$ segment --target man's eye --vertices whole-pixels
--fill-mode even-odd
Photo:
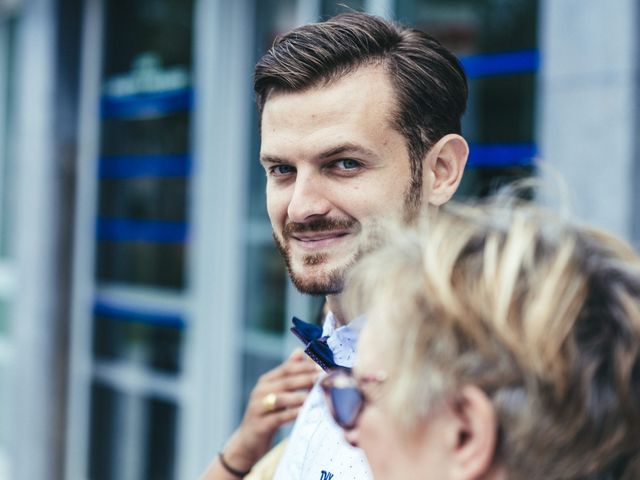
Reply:
[[[277,165],[270,168],[269,171],[272,175],[278,176],[285,175],[292,173],[294,171],[293,167],[292,167],[288,165]]]
[[[358,161],[351,159],[342,159],[344,160],[340,160],[336,161],[334,165],[340,169],[345,170],[352,170],[357,168],[360,167],[360,163]]]

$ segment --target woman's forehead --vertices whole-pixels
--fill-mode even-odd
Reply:
[[[384,359],[388,357],[387,353],[389,342],[390,327],[373,312],[367,314],[367,321],[361,332],[358,344],[358,354],[354,369],[357,373],[368,374],[385,369],[385,365]]]

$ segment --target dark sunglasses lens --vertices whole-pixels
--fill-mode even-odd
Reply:
[[[351,387],[332,387],[329,393],[333,407],[333,411],[336,422],[343,428],[353,428],[363,403],[363,398],[356,386]]]

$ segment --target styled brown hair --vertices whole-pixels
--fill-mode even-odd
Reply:
[[[364,258],[350,273],[345,294],[352,314],[376,312],[371,320],[389,347],[385,361],[389,367],[386,388],[392,410],[409,431],[440,401],[455,399],[456,392],[468,384],[484,390],[496,410],[498,439],[494,462],[505,467],[510,480],[634,480],[640,478],[640,259],[626,243],[604,232],[570,223],[533,205],[506,206],[495,203],[478,208],[447,204],[427,226],[410,231],[402,225],[388,245]]]
[[[462,116],[466,108],[468,89],[465,73],[456,57],[433,38],[424,32],[396,24],[379,17],[363,13],[352,12],[338,15],[324,22],[305,25],[295,29],[276,39],[273,46],[257,63],[254,74],[254,87],[260,118],[271,91],[300,91],[337,80],[364,65],[379,64],[387,71],[395,93],[397,110],[390,113],[391,125],[406,138],[412,174],[408,203],[418,205],[421,196],[423,159],[433,145],[447,133],[460,133]]]

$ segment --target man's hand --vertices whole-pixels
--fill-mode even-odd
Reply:
[[[225,462],[234,469],[240,471],[248,471],[270,448],[276,432],[283,425],[295,419],[309,391],[322,370],[301,350],[296,350],[282,364],[261,376],[252,392],[241,424],[228,441],[223,452]],[[201,480],[218,480],[238,478],[230,474],[222,465],[218,457],[209,467]]]

